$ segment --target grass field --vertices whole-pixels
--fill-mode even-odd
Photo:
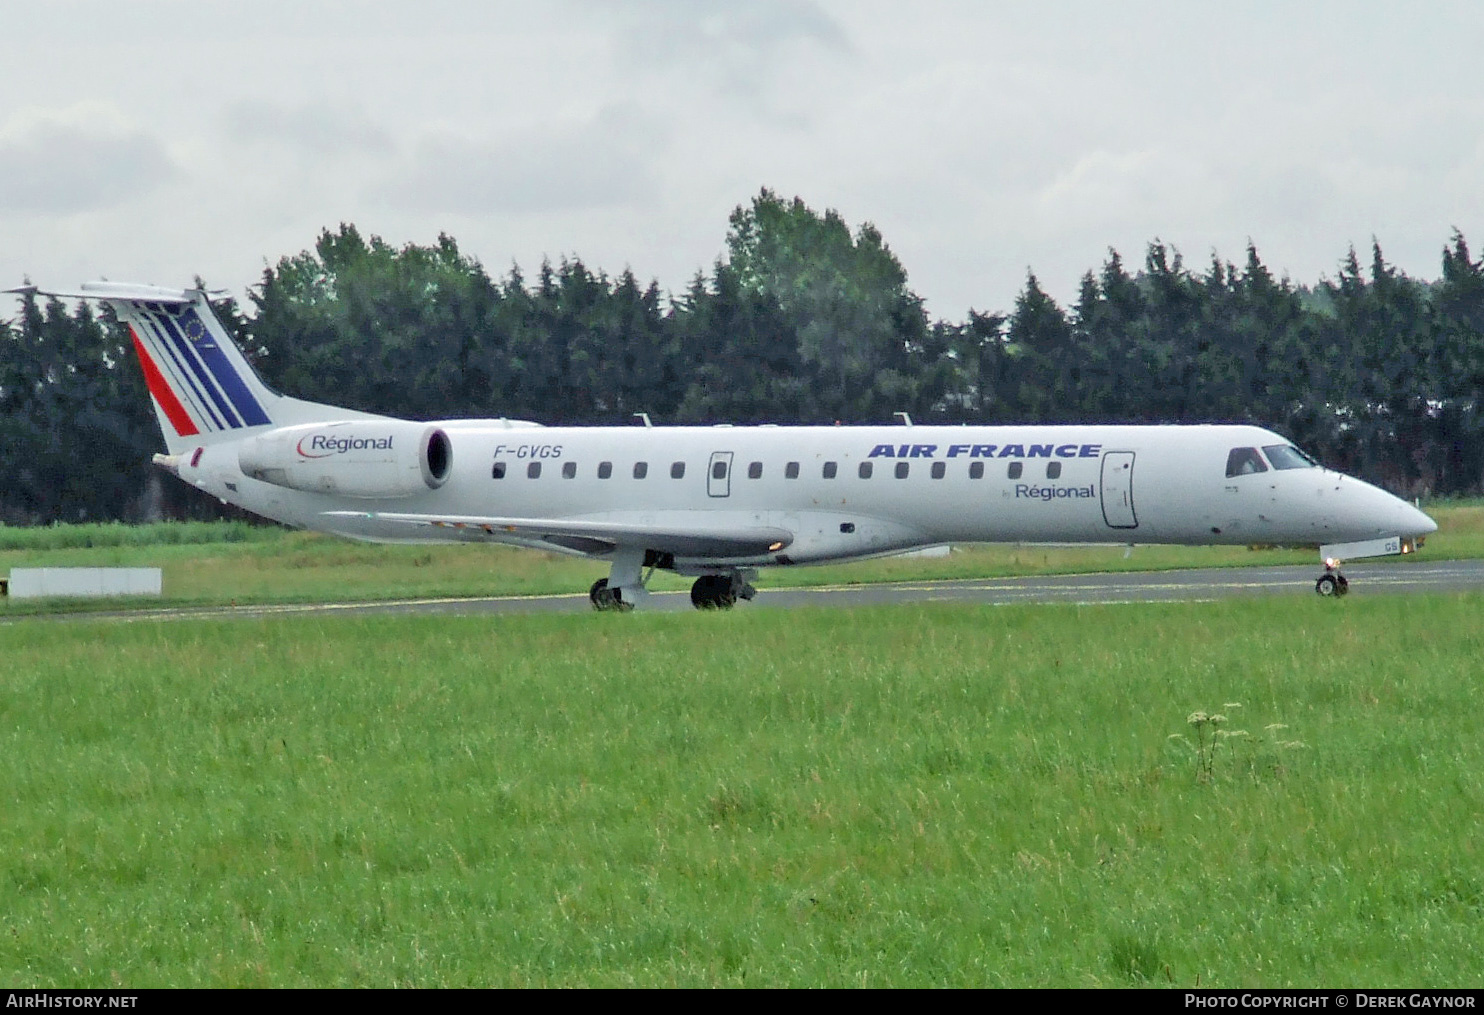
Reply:
[[[73,566],[157,566],[163,569],[165,604],[254,603],[565,593],[580,593],[608,571],[604,563],[502,546],[383,546],[356,543],[322,535],[235,523],[197,524],[132,527],[103,525],[29,529],[0,529],[0,576],[14,567]],[[945,558],[890,558],[835,566],[763,569],[760,588],[881,581],[1289,563],[1315,563],[1314,550],[1141,546],[1054,547],[1022,545],[959,546]],[[1440,526],[1416,559],[1484,557],[1484,501],[1429,505]],[[55,609],[55,603],[0,600],[0,616]],[[688,589],[690,581],[660,572],[653,579],[654,590]],[[117,609],[117,601],[90,607]]]
[[[558,985],[1261,985],[1480,986],[1484,978],[1484,742],[1479,735],[1480,596],[1226,601],[1219,604],[799,610],[783,625],[764,612],[546,617],[317,619],[151,624],[25,622],[0,627],[5,676],[0,683],[0,982],[19,986]],[[1225,714],[1223,725],[1189,725],[1195,711]]]

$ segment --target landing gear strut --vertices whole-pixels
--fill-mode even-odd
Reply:
[[[647,583],[654,570],[651,565],[648,575],[644,574],[644,551],[631,548],[619,548],[613,554],[609,577],[597,581],[590,587],[590,599],[594,608],[601,611],[627,611],[633,609],[648,596]]]
[[[696,580],[691,591],[691,602],[694,607],[701,610],[716,609],[731,609],[739,599],[751,600],[757,594],[755,589],[741,571],[728,574],[703,575]]]
[[[1327,560],[1325,573],[1317,579],[1315,589],[1319,595],[1325,597],[1344,596],[1348,591],[1349,585],[1348,581],[1339,569],[1341,564],[1340,560]]]

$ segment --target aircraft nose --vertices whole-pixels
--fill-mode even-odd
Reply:
[[[1414,505],[1393,495],[1388,494],[1392,502],[1391,515],[1398,534],[1405,537],[1425,536],[1437,530],[1436,522]]]
[[[1437,530],[1436,522],[1412,504],[1382,489],[1357,480],[1355,489],[1361,494],[1353,504],[1360,514],[1352,517],[1358,528],[1366,528],[1376,535],[1394,535],[1406,538],[1424,536]]]

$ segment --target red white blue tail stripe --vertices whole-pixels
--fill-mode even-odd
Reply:
[[[244,378],[247,364],[232,362],[241,359],[213,315],[204,319],[196,304],[130,302],[124,315],[131,329],[150,391],[161,411],[178,436],[214,433],[270,424],[271,420],[251,388],[259,386]]]

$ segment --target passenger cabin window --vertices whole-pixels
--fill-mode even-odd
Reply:
[[[1318,468],[1318,463],[1294,447],[1285,445],[1265,446],[1261,449],[1275,470]]]
[[[505,478],[506,472],[506,463],[502,461],[498,461],[493,464],[492,474],[492,478],[498,480]]]
[[[939,461],[933,463],[931,467],[931,477],[934,479],[943,479],[946,473],[946,463]]]
[[[969,473],[969,477],[976,480],[982,478],[984,474],[984,464],[981,460],[970,463]]]
[[[647,475],[647,462],[636,462],[633,468],[633,478],[643,480]]]
[[[538,462],[532,462],[528,465],[527,472],[528,478],[535,479],[540,477],[542,469],[542,463]]]
[[[563,478],[568,479],[572,479],[576,477],[577,464],[570,461],[563,464],[562,471]]]
[[[1057,461],[1047,462],[1046,473],[1047,479],[1056,479],[1060,477],[1062,468],[1062,463]]]
[[[714,480],[723,480],[727,478],[727,473],[729,462],[725,459],[718,459],[712,464],[711,475]]]
[[[835,479],[837,472],[837,463],[832,461],[828,461],[823,464],[822,475],[823,479]]]
[[[1235,448],[1230,451],[1228,458],[1226,472],[1227,477],[1261,473],[1267,471],[1267,467],[1262,460],[1255,448],[1247,447],[1245,448]]]
[[[749,464],[748,473],[748,478],[753,479],[761,478],[763,469],[762,463],[756,461]]]
[[[670,471],[671,479],[683,479],[685,471],[685,462],[673,462]]]
[[[609,461],[604,461],[599,464],[597,471],[597,475],[599,479],[607,479],[611,477],[612,473],[612,463]]]
[[[867,479],[871,478],[873,470],[873,463],[868,461],[864,461],[859,464],[858,470],[858,474],[861,479]]]
[[[909,463],[904,461],[895,463],[895,478],[900,479],[906,479],[909,475]]]
[[[800,463],[796,461],[791,461],[786,464],[785,475],[786,479],[798,479],[800,472]]]
[[[1007,475],[1009,479],[1017,479],[1021,478],[1023,471],[1023,463],[1018,461],[1009,463]]]

